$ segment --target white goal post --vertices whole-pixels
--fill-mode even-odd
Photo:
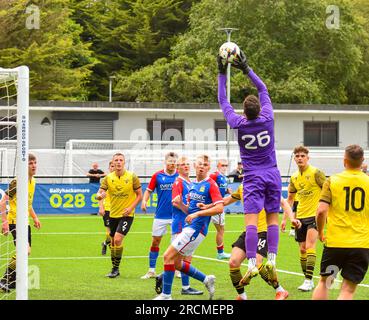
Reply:
[[[4,90],[5,94],[1,93],[0,98],[0,108],[1,112],[8,112],[13,109],[16,113],[16,120],[13,120],[12,116],[5,117],[5,121],[0,122],[0,126],[15,126],[16,130],[16,138],[17,142],[16,155],[17,202],[16,233],[17,237],[16,248],[16,300],[28,300],[28,159],[29,137],[29,70],[27,66],[21,66],[13,69],[8,69],[0,68],[0,84],[4,86]],[[7,83],[12,83],[13,81],[16,93],[8,91]]]

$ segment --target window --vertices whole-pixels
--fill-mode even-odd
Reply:
[[[214,123],[214,128],[216,141],[227,141],[227,124],[226,120],[215,120]],[[235,139],[235,130],[230,128],[229,135],[230,133],[230,141],[234,141]]]
[[[227,141],[227,122],[224,120],[215,120],[214,123],[214,128],[216,141]]]
[[[165,119],[159,120],[161,119],[147,119],[147,130],[149,134],[150,140],[171,141],[180,141],[184,140],[184,120]]]
[[[308,146],[327,147],[338,147],[338,122],[304,122],[304,145]]]

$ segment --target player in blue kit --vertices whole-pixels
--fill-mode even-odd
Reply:
[[[218,100],[225,119],[232,129],[237,129],[237,137],[244,171],[243,186],[244,207],[246,231],[245,244],[248,262],[248,269],[242,281],[246,283],[252,278],[258,275],[258,269],[256,263],[256,256],[258,240],[257,228],[258,218],[258,213],[264,208],[267,214],[267,231],[268,253],[267,260],[265,267],[271,279],[276,278],[276,258],[278,249],[279,237],[278,215],[280,207],[281,191],[282,187],[281,178],[277,165],[275,149],[274,126],[274,117],[273,108],[267,87],[264,83],[248,65],[245,54],[241,50],[238,62],[232,65],[246,74],[257,88],[259,97],[248,95],[243,102],[244,115],[237,115],[226,96],[227,64],[223,64],[222,59],[218,55]]]
[[[223,238],[224,240],[225,218],[225,213],[223,212],[222,214],[213,216],[211,217],[211,221],[214,225],[217,231],[216,235],[217,255],[217,259],[229,259],[231,255],[224,252],[224,243]],[[226,173],[228,166],[228,161],[224,159],[219,159],[217,163],[217,171],[211,174],[210,177],[212,179],[216,182],[219,188],[222,197],[225,197],[226,195],[231,193],[228,187],[228,179]]]
[[[185,226],[180,234],[171,243],[164,254],[163,292],[154,300],[172,300],[171,294],[174,275],[176,269],[204,283],[210,295],[211,300],[215,292],[215,275],[206,275],[185,260],[179,259],[179,257],[191,256],[195,250],[204,239],[208,231],[208,226],[210,222],[211,216],[222,213],[224,208],[223,204],[223,200],[217,185],[208,175],[210,167],[209,156],[203,155],[196,158],[195,166],[196,176],[196,181],[191,183],[190,189],[188,195],[188,205],[184,204],[181,197],[177,196],[172,203],[179,206],[183,212],[188,213]],[[203,210],[200,209],[201,204],[206,205],[211,203],[215,204],[211,208]]]
[[[177,168],[179,175],[174,184],[173,183],[172,196],[173,200],[177,199],[178,196],[181,197],[182,201],[186,206],[187,202],[187,199],[190,188],[191,182],[189,177],[190,171],[190,163],[187,157],[182,156],[178,158],[177,164]],[[173,241],[182,231],[186,223],[185,221],[187,214],[180,210],[180,206],[176,203],[173,204],[172,236],[171,241]],[[181,295],[202,295],[204,291],[200,291],[190,287],[189,277],[186,273],[181,273],[182,286]],[[163,274],[159,274],[156,278],[155,290],[159,295],[162,291]],[[192,256],[187,256],[185,257],[177,257],[181,260],[191,263]]]
[[[166,234],[168,225],[170,228],[172,221],[172,186],[178,176],[176,169],[176,162],[178,158],[177,154],[173,152],[168,152],[165,157],[165,169],[157,172],[153,175],[143,197],[141,208],[146,213],[147,200],[148,201],[152,192],[156,189],[158,197],[158,201],[152,228],[152,242],[149,254],[149,270],[141,279],[156,278],[156,273],[155,271],[157,259],[159,255],[159,247],[162,237]]]

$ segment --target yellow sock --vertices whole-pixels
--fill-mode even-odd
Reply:
[[[307,254],[305,253],[300,253],[300,262],[302,270],[305,276],[306,276],[306,272],[307,258]]]
[[[307,257],[306,264],[306,278],[310,280],[312,279],[314,271],[316,260],[316,252],[315,248],[311,248],[306,250]]]

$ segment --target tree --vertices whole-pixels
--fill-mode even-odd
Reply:
[[[227,26],[238,28],[232,35],[232,39],[245,51],[250,64],[265,81],[269,88],[274,102],[289,103],[358,103],[367,101],[369,94],[363,90],[368,87],[368,33],[366,28],[369,17],[359,16],[355,10],[357,3],[346,0],[337,0],[336,4],[340,10],[340,22],[339,29],[328,29],[325,22],[330,16],[325,12],[331,1],[323,0],[298,0],[294,1],[284,0],[239,0],[235,1],[217,0],[203,0],[192,8],[190,15],[190,30],[181,36],[172,48],[171,57],[166,63],[149,67],[154,74],[157,66],[161,70],[166,70],[177,61],[193,58],[192,70],[183,70],[183,64],[179,64],[174,77],[182,80],[191,79],[196,70],[203,69],[202,78],[206,79],[206,85],[212,87],[212,90],[205,89],[200,96],[192,97],[188,94],[189,101],[203,101],[216,102],[216,70],[215,58],[219,47],[225,40],[225,35],[216,29]],[[144,83],[144,78],[139,79],[134,72],[131,76],[120,75],[120,82],[116,89],[123,99],[135,99],[132,92],[129,97],[125,97],[121,82],[128,86],[131,80],[135,78],[136,96],[141,97],[140,88],[145,85],[145,92],[149,94],[151,86],[166,88],[164,84],[170,82],[165,78],[157,78],[154,83]],[[242,101],[244,91],[255,92],[251,85],[232,68],[233,77],[232,90],[233,101]],[[179,89],[171,88],[170,95],[164,95],[168,101],[181,101],[185,97],[180,81],[176,81]],[[365,1],[357,0],[366,9],[369,5]],[[146,72],[145,67],[137,73],[142,75]],[[146,94],[148,100],[154,98]]]
[[[0,8],[0,53],[0,66],[10,68],[24,64],[30,67],[30,91],[32,99],[71,100],[86,100],[88,93],[86,89],[86,82],[91,73],[91,69],[94,63],[88,43],[83,43],[79,37],[83,29],[70,18],[69,0],[42,0],[37,8],[40,13],[40,29],[32,29],[32,25],[26,25],[31,15],[38,12],[30,10],[28,14],[26,8],[30,6],[28,0],[11,0],[1,3]]]
[[[188,28],[188,16],[193,0],[98,0],[94,1],[88,0],[73,0],[74,16],[75,21],[82,25],[84,30],[82,38],[93,43],[94,56],[100,62],[94,66],[94,73],[91,78],[90,87],[90,99],[106,99],[109,76],[119,72],[126,75],[147,65],[151,65],[157,59],[169,56],[170,48],[176,41],[178,35]]]

